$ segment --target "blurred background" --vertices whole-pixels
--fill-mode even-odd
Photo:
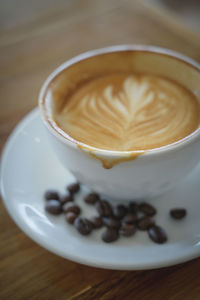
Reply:
[[[143,1],[155,8],[162,10],[166,13],[177,19],[181,22],[187,26],[188,26],[193,30],[200,34],[200,1],[198,0],[141,0]]]
[[[28,24],[48,15],[52,15],[52,21],[64,10],[71,4],[75,4],[76,0],[27,0],[29,1],[21,0],[0,0],[0,26],[1,30],[8,30],[15,26],[18,26]],[[143,2],[153,7],[164,11],[168,14],[176,18],[179,18],[179,20],[187,25],[196,32],[200,33],[200,0],[140,0]],[[93,5],[97,4],[97,10],[98,8],[98,1],[93,0]],[[82,0],[83,3],[88,1]],[[113,2],[108,0],[107,2]]]

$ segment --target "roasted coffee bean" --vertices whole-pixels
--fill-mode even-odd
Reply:
[[[79,206],[74,204],[73,202],[67,202],[67,203],[63,205],[63,211],[67,213],[68,212],[72,212],[78,215],[79,213],[80,215],[80,211],[81,211]]]
[[[97,228],[101,228],[103,226],[103,222],[101,217],[95,216],[93,218],[92,216],[89,220],[93,225],[93,227],[97,229]]]
[[[119,229],[121,225],[121,222],[119,220],[112,217],[104,217],[103,220],[103,222],[106,227]]]
[[[155,242],[155,243],[162,244],[166,242],[167,240],[167,236],[164,230],[159,226],[153,225],[155,226],[151,227],[148,231],[148,234],[151,240]]]
[[[137,219],[137,215],[134,213],[129,213],[122,219],[122,223],[131,224],[132,224],[136,223]]]
[[[119,237],[119,233],[117,229],[113,228],[107,228],[102,234],[102,240],[107,243],[108,243],[116,241]]]
[[[179,220],[185,217],[187,213],[186,209],[182,208],[174,208],[176,209],[171,209],[170,212],[171,217],[175,219]]]
[[[44,198],[47,200],[59,200],[59,195],[57,191],[53,190],[47,190],[44,195]]]
[[[104,217],[108,217],[112,215],[112,208],[109,203],[105,200],[100,200],[102,201],[98,201],[96,204],[96,208],[100,216]]]
[[[87,195],[84,199],[85,203],[90,204],[95,204],[99,199],[99,195],[95,193],[91,193]]]
[[[114,207],[113,210],[113,216],[116,218],[121,219],[125,216],[127,212],[127,208],[123,205],[118,205]]]
[[[133,224],[131,224],[123,223],[119,231],[120,234],[127,237],[134,235],[136,231],[136,226]]]
[[[155,222],[149,217],[143,217],[137,220],[137,228],[141,230],[147,230],[152,227],[154,226]]]
[[[91,231],[94,227],[93,224],[88,218],[84,218],[84,219],[86,223],[91,229]]]
[[[50,201],[49,199],[45,206],[45,210],[49,213],[55,215],[57,215],[61,214],[62,211],[62,207],[59,201],[57,200],[55,200],[51,199]]]
[[[72,194],[73,194],[77,193],[80,189],[80,184],[77,182],[78,183],[74,183],[67,186],[67,190]]]
[[[137,213],[139,208],[138,204],[136,202],[132,201],[129,203],[128,210],[130,213]]]
[[[73,224],[78,215],[72,212],[69,212],[65,214],[65,218],[66,220],[69,224]]]
[[[69,193],[66,194],[62,196],[61,196],[59,200],[62,205],[63,205],[68,202],[72,202],[74,199],[73,200],[73,195],[72,195]]]
[[[144,202],[139,205],[139,210],[144,213],[144,214],[148,216],[152,216],[156,214],[157,211],[156,210],[153,206],[147,203]]]
[[[80,234],[85,235],[86,235],[90,234],[93,228],[93,226],[91,222],[87,219],[85,218],[77,217],[74,222],[74,225],[76,229],[77,229]]]

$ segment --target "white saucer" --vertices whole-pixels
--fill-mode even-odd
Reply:
[[[155,199],[154,204],[158,210],[157,221],[167,232],[169,240],[166,244],[160,245],[155,244],[150,240],[145,232],[137,232],[133,238],[122,238],[111,244],[106,244],[101,241],[101,230],[96,231],[87,237],[80,236],[74,228],[66,223],[63,216],[55,217],[48,215],[44,209],[43,192],[49,188],[55,188],[64,193],[66,185],[74,180],[73,176],[61,166],[50,145],[37,109],[26,116],[20,123],[11,135],[3,152],[1,171],[1,190],[5,204],[10,215],[21,229],[31,238],[40,245],[52,252],[65,258],[88,265],[104,268],[129,270],[157,268],[172,265],[190,260],[200,255],[200,197],[200,168],[199,164],[189,177],[173,190],[161,197]],[[174,221],[169,218],[169,209],[178,206],[188,208],[188,215],[183,221]],[[84,215],[93,214],[95,210],[82,202],[80,197],[88,191],[84,189],[78,196]]]

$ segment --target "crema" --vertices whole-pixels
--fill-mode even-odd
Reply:
[[[59,100],[62,104],[59,109],[53,110],[53,118],[58,127],[60,128],[75,140],[84,144],[100,149],[119,151],[150,150],[174,143],[185,138],[198,128],[200,119],[199,104],[194,94],[181,85],[176,82],[164,77],[155,75],[120,72],[102,75],[93,78],[76,87],[68,94],[61,94]]]

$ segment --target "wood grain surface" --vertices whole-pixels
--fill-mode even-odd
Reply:
[[[200,61],[200,37],[169,16],[135,0],[101,0],[35,1],[33,7],[29,6],[25,0],[9,1],[8,4],[12,2],[12,10],[8,18],[1,18],[0,27],[0,144],[1,151],[8,136],[21,118],[29,111],[37,105],[38,92],[43,82],[49,73],[62,62],[75,55],[87,50],[110,45],[134,43],[151,44],[174,49]],[[200,259],[176,266],[152,271],[120,271],[104,270],[85,266],[63,259],[52,254],[37,245],[20,231],[9,216],[1,201],[0,211],[0,300],[6,300],[37,299],[41,300],[66,299],[167,299],[200,299]]]

